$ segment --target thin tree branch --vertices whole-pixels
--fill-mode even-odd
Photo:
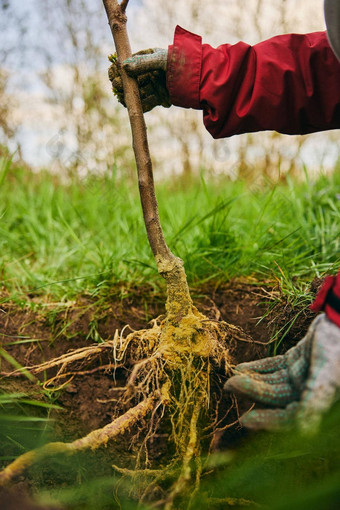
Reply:
[[[167,280],[167,316],[170,321],[178,324],[181,320],[192,308],[192,303],[182,261],[172,253],[166,243],[160,221],[157,201],[155,192],[152,165],[147,136],[147,131],[142,108],[137,80],[129,76],[122,66],[121,75],[124,93],[124,98],[128,111],[132,134],[133,146],[137,168],[140,196],[148,239],[160,273]],[[132,55],[126,26],[127,18],[121,7],[128,3],[124,0],[119,5],[117,0],[103,0],[116,48],[119,64]]]
[[[129,2],[129,0],[122,0],[120,4],[120,6],[123,12],[125,13],[127,6]]]
[[[176,258],[170,251],[165,241],[160,221],[154,187],[152,164],[148,143],[146,126],[139,94],[139,90],[137,82],[134,78],[129,77],[122,67],[121,72],[124,93],[124,97],[128,111],[131,127],[135,157],[137,166],[140,194],[146,228],[149,241],[152,250],[155,257],[161,257],[171,261]],[[103,0],[115,44],[119,63],[132,56],[132,54],[126,28],[127,19],[122,9],[125,0],[119,5],[117,0]]]

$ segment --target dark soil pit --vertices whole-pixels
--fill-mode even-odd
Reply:
[[[102,309],[98,311],[96,302],[83,298],[61,310],[53,308],[49,311],[33,312],[27,309],[20,309],[10,302],[4,304],[0,316],[0,325],[2,348],[20,365],[29,367],[44,362],[73,350],[89,346],[95,338],[101,346],[101,339],[108,340],[113,338],[117,330],[121,331],[126,325],[136,330],[145,327],[148,320],[163,313],[162,297],[150,289],[137,289],[126,297],[108,300]],[[108,424],[117,416],[116,407],[122,392],[116,389],[125,386],[128,373],[124,366],[114,371],[112,353],[107,349],[91,359],[74,364],[71,374],[57,381],[59,389],[53,387],[53,378],[57,372],[56,367],[40,373],[38,385],[22,375],[10,375],[14,368],[10,359],[2,358],[0,388],[3,393],[23,393],[42,402],[52,403],[61,407],[50,411],[49,416],[53,421],[48,437],[38,429],[30,440],[18,447],[19,430],[15,435],[16,441],[10,441],[1,433],[1,454],[3,459],[15,458],[25,450],[48,440],[72,441]],[[193,296],[196,306],[211,319],[224,320],[242,328],[253,340],[237,342],[229,347],[234,364],[267,356],[270,351],[270,342],[274,330],[283,326],[283,317],[298,313],[283,302],[274,306],[272,313],[264,317],[269,305],[279,298],[279,292],[268,285],[237,281],[227,285],[209,286],[194,291]],[[78,485],[93,477],[111,477],[113,463],[123,468],[132,468],[137,449],[143,441],[142,424],[136,426],[116,442],[91,454],[76,455],[68,464],[57,458],[30,469],[14,486],[18,494],[43,489]],[[214,438],[213,445],[215,449],[238,448],[246,434],[237,423],[238,416],[253,404],[239,399],[237,406],[230,396],[224,394],[219,411],[222,418],[225,413],[228,427]],[[280,346],[282,352],[301,339],[312,319],[312,313],[301,311],[298,318]],[[148,445],[151,465],[156,468],[164,463],[166,452],[167,432],[165,423],[165,430]],[[13,412],[46,417],[46,409],[25,405],[17,406],[3,408],[5,413]],[[214,391],[220,391],[223,377],[217,374]],[[26,501],[21,508],[31,508]],[[3,467],[10,460],[2,460]],[[9,502],[7,508],[12,509]]]

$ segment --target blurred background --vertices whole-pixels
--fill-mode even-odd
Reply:
[[[114,165],[129,178],[134,179],[134,164],[126,112],[116,101],[107,77],[108,55],[114,51],[112,39],[101,0],[0,0],[0,150],[14,152],[16,159],[23,161],[33,169],[46,168],[51,172],[64,176],[71,174],[103,173]],[[301,170],[307,165],[309,174],[334,168],[339,155],[338,134],[334,132],[292,137],[269,133],[250,134],[214,141],[203,127],[201,112],[176,108],[164,109],[160,107],[146,115],[149,131],[151,150],[154,159],[156,179],[181,174],[187,178],[204,171],[208,174],[229,176],[234,180],[238,178],[252,182],[260,176],[276,180],[301,175]],[[295,32],[302,33],[325,29],[322,0],[243,0],[131,0],[128,10],[129,30],[133,51],[149,47],[166,47],[172,43],[174,29],[177,24],[202,36],[204,42],[215,46],[241,40],[254,44],[276,34]]]

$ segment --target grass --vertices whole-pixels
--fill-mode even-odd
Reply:
[[[336,404],[324,419],[322,426],[317,436],[312,437],[304,436],[297,430],[279,433],[257,433],[248,438],[237,450],[220,452],[208,462],[218,469],[202,483],[201,495],[213,494],[215,498],[223,500],[226,494],[235,497],[257,502],[261,508],[268,508],[272,510],[335,509],[339,500],[339,486],[338,482],[340,471],[340,449],[336,438],[340,414],[340,406]],[[198,504],[194,508],[207,508],[198,498]],[[222,505],[217,508],[229,508]]]
[[[76,179],[66,184],[46,171],[36,174],[12,164],[9,159],[2,159],[0,166],[0,269],[3,285],[11,297],[18,299],[26,294],[62,301],[70,299],[80,293],[103,295],[116,285],[139,285],[146,281],[156,286],[161,285],[146,237],[136,185],[117,179],[115,171],[102,177],[90,176],[82,180]],[[216,181],[200,178],[183,187],[182,183],[164,182],[156,186],[161,217],[166,237],[171,248],[184,260],[190,283],[194,287],[209,280],[227,281],[234,277],[253,275],[260,280],[277,279],[285,291],[293,296],[303,294],[306,283],[317,276],[336,271],[340,263],[340,173],[336,171],[330,176],[322,176],[316,181],[309,181],[306,176],[303,182],[265,183],[255,191],[242,182],[232,182],[226,178]]]
[[[50,412],[56,409],[60,410],[61,407],[53,403],[52,398],[45,392],[45,401],[43,400],[40,388],[36,385],[34,394],[26,394],[21,391],[6,391],[0,388],[0,442],[1,446],[0,467],[15,459],[16,457],[29,449],[34,448],[45,443],[52,434],[53,426],[53,420],[50,419]]]
[[[106,294],[147,283],[157,288],[162,286],[146,238],[136,185],[117,178],[115,170],[104,176],[93,176],[64,183],[58,177],[42,172],[35,174],[2,158],[0,165],[0,268],[4,298],[25,304],[28,298],[65,303],[80,294],[95,296],[98,304],[104,303]],[[164,231],[170,247],[184,260],[191,286],[199,288],[205,281],[224,282],[236,277],[253,277],[259,281],[277,281],[292,304],[310,303],[306,290],[312,278],[337,271],[340,266],[340,173],[337,168],[331,176],[321,176],[315,181],[308,180],[307,175],[301,176],[301,182],[265,182],[255,189],[243,182],[232,182],[226,178],[214,180],[196,178],[189,184],[168,181],[157,184],[157,192]],[[324,426],[316,441],[303,440],[296,434],[276,436],[259,435],[239,449],[213,457],[214,474],[208,472],[195,508],[208,508],[206,498],[214,498],[217,508],[224,508],[224,495],[252,499],[274,509],[330,508],[338,496],[339,448],[335,448],[339,419],[339,405]],[[0,461],[4,463],[23,451],[44,442],[50,433],[48,415],[55,406],[51,398],[47,403],[19,391],[0,394],[0,422],[5,449]],[[74,469],[82,483],[40,496],[61,501],[73,509],[117,508],[111,491],[119,491],[124,483],[118,476],[93,480],[93,471],[80,473],[78,464]],[[124,508],[136,508],[135,503],[128,498],[122,502]],[[13,366],[16,360],[7,359]]]
[[[275,433],[257,433],[248,437],[235,448],[214,453],[207,459],[202,458],[204,468],[201,486],[190,507],[202,510],[210,509],[219,510],[231,508],[243,509],[250,508],[259,508],[275,510],[314,510],[338,508],[339,497],[340,453],[340,444],[338,440],[338,427],[340,415],[339,402],[326,416],[317,436],[310,437],[302,435],[298,430]],[[137,501],[140,479],[123,478],[117,474],[113,476],[96,476],[91,467],[91,458],[88,453],[82,460],[83,471],[75,459],[60,459],[54,470],[68,474],[70,482],[68,486],[44,488],[36,494],[42,504],[59,503],[71,510],[117,510],[122,509],[151,510],[151,506]],[[255,505],[249,505],[250,500]],[[83,460],[88,459],[87,465]]]

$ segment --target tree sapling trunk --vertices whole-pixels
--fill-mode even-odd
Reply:
[[[165,279],[167,283],[167,319],[174,324],[179,324],[182,318],[192,311],[192,304],[183,263],[181,259],[175,256],[170,250],[166,243],[162,229],[158,211],[158,206],[155,192],[152,165],[147,137],[147,130],[139,94],[137,82],[134,78],[129,77],[121,66],[121,72],[124,91],[124,97],[129,116],[133,141],[133,146],[137,167],[139,188],[141,201],[148,240],[157,264],[158,271]],[[129,0],[123,1],[119,4],[117,0],[103,0],[116,48],[118,63],[132,56],[126,25],[127,19],[125,12]]]

